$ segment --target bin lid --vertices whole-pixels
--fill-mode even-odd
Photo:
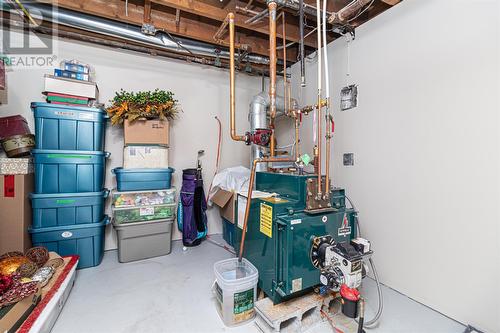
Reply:
[[[71,229],[71,230],[92,228],[103,227],[110,223],[110,218],[106,215],[103,220],[98,223],[74,224],[76,225],[66,225],[51,227],[34,228],[30,227],[28,228],[28,232],[31,234],[43,233],[48,232],[57,232],[66,230]]]
[[[31,109],[33,109],[45,107],[53,109],[70,110],[85,111],[103,113],[105,112],[103,108],[97,108],[85,106],[78,106],[59,104],[40,102],[32,102],[31,105]]]
[[[46,199],[63,198],[84,197],[105,197],[109,194],[109,190],[107,189],[102,190],[104,191],[94,192],[89,192],[67,193],[55,193],[43,194],[31,193],[29,194],[29,198],[34,199]]]
[[[112,169],[112,173],[116,174],[127,173],[172,173],[175,171],[172,167],[166,168],[128,168],[126,169],[121,167],[117,167],[117,168]]]
[[[52,150],[38,149],[34,149],[30,152],[34,155],[39,154],[45,154],[56,155],[53,157],[60,157],[64,158],[73,157],[85,157],[85,155],[91,155],[100,156],[104,155],[105,157],[109,157],[110,153],[109,152],[101,151],[91,151],[69,150]]]

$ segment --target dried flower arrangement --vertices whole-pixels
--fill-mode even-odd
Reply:
[[[127,92],[122,89],[115,94],[114,98],[109,102],[113,103],[106,110],[111,119],[112,124],[122,124],[126,118],[131,123],[135,120],[140,118],[145,119],[152,119],[171,120],[175,119],[181,110],[177,101],[172,92],[156,89],[152,91]]]

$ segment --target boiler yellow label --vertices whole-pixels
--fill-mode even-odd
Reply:
[[[272,238],[272,220],[273,210],[272,206],[262,203],[260,205],[260,232],[271,238]]]

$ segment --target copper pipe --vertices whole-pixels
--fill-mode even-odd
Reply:
[[[288,107],[289,109],[292,108],[292,100],[291,95],[292,95],[290,82],[287,82],[287,86],[288,90],[287,95],[288,93]]]
[[[235,8],[236,11],[245,14],[247,14],[256,15],[260,13],[254,10],[248,9],[250,8],[243,7],[236,5]]]
[[[318,108],[318,104],[313,104],[315,105],[310,105],[302,107],[300,110],[300,112],[307,115],[309,113]],[[321,103],[321,107],[327,106],[326,105],[327,101],[326,100],[322,100]]]
[[[270,98],[270,127],[272,131],[271,138],[270,156],[273,157],[275,156],[275,146],[274,142],[275,138],[274,127],[274,122],[276,115],[276,67],[277,63],[276,50],[276,10],[277,6],[276,2],[273,1],[268,3],[269,21],[269,49],[270,54],[269,56],[270,62],[269,64],[270,82],[269,94]]]
[[[328,200],[330,193],[329,182],[330,184],[330,145],[331,133],[330,120],[330,116],[329,112],[325,115],[326,123],[326,144],[325,148],[326,152],[325,161],[325,183],[324,198]],[[328,105],[327,108],[328,110]]]
[[[318,174],[318,167],[317,169],[318,163],[318,149],[316,145],[313,148],[313,159],[314,173],[317,174]]]
[[[239,254],[239,261],[241,262],[243,256],[245,240],[246,236],[248,220],[250,209],[252,197],[253,188],[254,184],[256,171],[256,167],[258,163],[281,162],[296,162],[292,159],[274,158],[260,158],[254,160],[253,163],[249,182],[249,186],[247,196],[246,211],[245,209],[244,222],[242,232],[242,237],[240,245]]]
[[[229,14],[228,14],[216,32],[213,37],[213,40],[217,43],[221,45],[225,45],[226,46],[230,44],[224,40],[223,37],[227,26],[229,22]],[[247,50],[249,49],[249,45],[247,44],[234,43],[234,47],[237,49]]]
[[[285,111],[284,109],[285,114],[288,114],[290,104],[288,104],[287,77],[287,67],[286,46],[286,28],[285,13],[283,10],[280,15],[281,15],[282,21],[282,26],[283,58],[283,73],[284,95],[284,101]]]
[[[298,163],[299,157],[300,159],[299,144],[299,130],[300,114],[299,112],[295,112],[295,158]]]
[[[231,138],[236,141],[245,141],[245,136],[239,135],[236,134],[235,113],[235,67],[234,63],[235,53],[235,34],[234,15],[231,11],[227,16],[229,27],[230,43],[229,47],[230,55],[229,63],[230,71],[230,128]]]
[[[220,40],[229,22],[229,13],[224,20],[221,25],[216,32],[213,37],[214,40],[216,41]]]

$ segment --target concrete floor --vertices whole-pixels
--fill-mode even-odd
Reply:
[[[71,294],[52,332],[56,333],[89,332],[146,332],[150,333],[155,332],[260,332],[253,323],[229,329],[224,326],[216,311],[211,292],[211,286],[213,282],[213,265],[216,261],[231,257],[227,251],[208,242],[204,243],[198,247],[183,251],[181,242],[173,242],[173,249],[170,255],[132,263],[122,264],[118,263],[116,250],[105,252],[103,263],[97,267],[78,271],[76,282]],[[460,333],[464,331],[464,326],[384,286],[384,312],[378,328],[366,331],[377,333],[381,332],[416,333]],[[377,303],[375,282],[365,278],[363,293],[367,300],[367,318],[371,318]],[[309,331],[313,333],[332,332],[332,328],[327,321]]]

